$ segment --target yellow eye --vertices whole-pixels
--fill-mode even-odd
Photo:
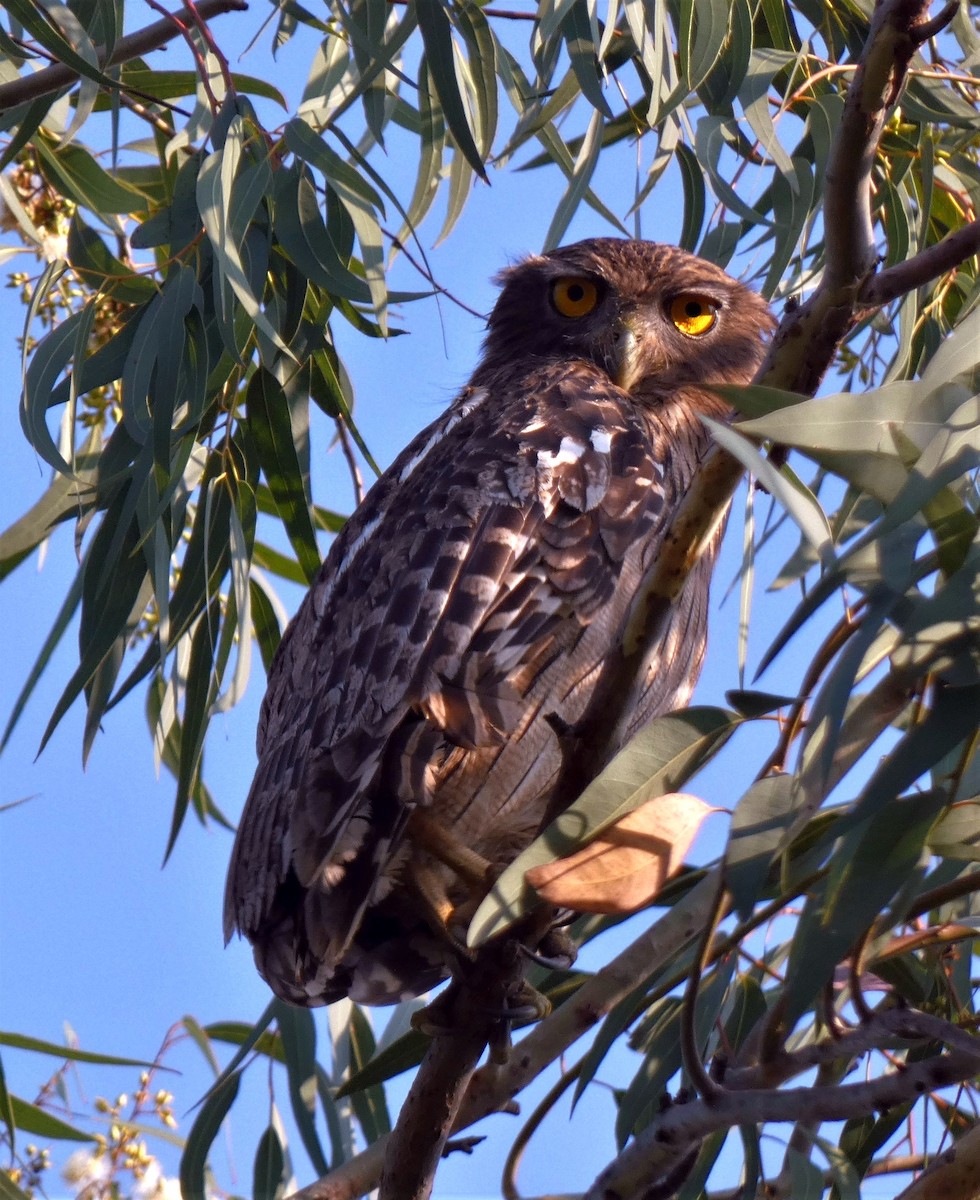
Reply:
[[[688,293],[675,297],[669,305],[669,316],[672,322],[679,331],[689,337],[698,337],[708,332],[714,325],[717,318],[718,304],[708,297]]]
[[[569,318],[580,318],[589,314],[596,307],[599,297],[597,286],[590,279],[583,277],[568,277],[557,280],[552,287],[552,301],[557,311],[562,315]]]

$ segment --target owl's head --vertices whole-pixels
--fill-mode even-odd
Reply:
[[[532,256],[497,276],[503,290],[490,317],[481,370],[537,359],[564,360],[575,358],[593,362],[635,398],[653,401],[684,385],[749,382],[761,360],[774,322],[766,302],[710,262],[672,246],[637,240],[601,238],[583,241],[540,256]]]

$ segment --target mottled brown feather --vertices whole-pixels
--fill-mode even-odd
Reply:
[[[235,843],[226,891],[225,936],[238,929],[253,942],[259,969],[278,994],[295,1003],[318,1005],[345,996],[380,1004],[423,992],[447,974],[452,959],[446,942],[432,931],[410,883],[420,854],[404,833],[408,814],[421,805],[464,844],[502,867],[537,833],[561,762],[555,726],[572,726],[582,714],[603,658],[621,630],[636,589],[709,443],[698,414],[726,412],[710,384],[749,380],[772,322],[763,301],[710,264],[669,246],[596,238],[506,270],[479,367],[447,412],[403,450],[345,526],[285,635],[271,668],[258,731],[258,767]],[[630,729],[689,698],[704,652],[708,586],[716,545],[701,560],[679,597],[636,696]],[[717,303],[716,327],[697,340],[683,335],[668,321],[669,300],[690,291]],[[582,320],[563,318],[550,303],[552,281],[587,274],[600,289],[597,309]],[[633,340],[629,393],[618,385],[628,331]],[[464,898],[463,885],[445,870],[450,896]]]

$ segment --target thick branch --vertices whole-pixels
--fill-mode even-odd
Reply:
[[[972,1052],[964,1049],[919,1063],[905,1064],[901,1069],[865,1083],[808,1088],[725,1091],[711,1100],[677,1104],[658,1117],[599,1175],[584,1200],[633,1200],[642,1195],[706,1137],[715,1132],[738,1125],[806,1121],[826,1122],[865,1118],[870,1113],[899,1105],[934,1090],[959,1083],[975,1075],[980,1061],[980,1041]]]
[[[934,245],[905,261],[883,270],[866,281],[859,294],[859,303],[871,308],[880,307],[953,270],[970,258],[980,253],[980,217],[970,223],[952,232]]]
[[[944,1197],[952,1197],[956,1200],[975,1200],[980,1194],[980,1126],[975,1126],[942,1152],[911,1185],[900,1193],[896,1200],[940,1200]]]
[[[719,881],[718,872],[711,872],[653,926],[642,934],[598,974],[587,980],[574,996],[536,1027],[514,1048],[505,1064],[487,1063],[473,1074],[455,1124],[457,1131],[507,1106],[511,1099],[584,1034],[602,1020],[615,1005],[635,988],[638,980],[649,970],[649,963],[670,959],[699,935],[711,912]],[[291,1200],[353,1200],[377,1184],[392,1135],[387,1135],[332,1174],[295,1193]]]
[[[431,1014],[438,1010],[440,1024],[446,1023],[433,1039],[409,1091],[387,1145],[378,1200],[428,1200],[436,1171],[451,1131],[459,1124],[457,1117],[462,1099],[478,1062],[500,1020],[499,1016],[522,981],[524,960],[516,940],[503,940],[484,946],[476,963],[466,969],[465,982],[455,983],[426,1011]]]
[[[980,1055],[980,1042],[965,1031],[934,1015],[901,1009],[876,1012],[867,1022],[841,1036],[805,1046],[756,1065],[727,1071],[724,1076],[724,1089],[732,1092],[777,1087],[783,1082],[816,1067],[843,1060],[854,1059],[874,1050],[881,1050],[897,1042],[942,1042],[965,1053]]]
[[[96,49],[100,67],[111,66],[143,56],[165,45],[182,33],[175,22],[192,23],[199,17],[203,20],[231,11],[245,11],[248,6],[245,0],[202,0],[193,10],[187,7],[181,8],[168,17],[119,39],[109,54],[103,46]],[[7,110],[70,86],[78,79],[79,73],[67,65],[56,64],[0,86],[0,111]]]
[[[881,132],[900,91],[907,66],[921,39],[918,29],[924,29],[929,0],[885,0],[877,8],[863,52],[848,91],[845,107],[829,161],[825,189],[826,262],[821,283],[806,304],[784,316],[757,379],[761,384],[813,395],[858,313],[869,305],[863,294],[876,257],[871,211],[871,173]],[[718,446],[704,460],[694,484],[674,516],[659,554],[636,599],[622,645],[607,659],[579,734],[579,745],[566,759],[550,809],[560,813],[605,764],[606,747],[617,744],[644,650],[660,636],[669,608],[720,523],[743,473],[743,467]],[[970,237],[965,235],[943,251],[945,269],[973,253]],[[889,276],[884,287],[894,287],[895,277]]]

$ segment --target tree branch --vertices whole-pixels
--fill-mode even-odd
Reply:
[[[880,307],[955,269],[968,259],[980,253],[980,217],[949,234],[934,245],[922,251],[906,261],[885,269],[868,279],[860,291],[859,302],[868,307]]]
[[[501,1027],[500,1014],[507,1009],[508,999],[522,982],[525,960],[515,939],[503,939],[483,946],[475,963],[467,967],[464,980],[454,983],[425,1012],[431,1015],[438,1010],[440,1024],[446,1025],[436,1033],[413,1081],[387,1145],[378,1200],[427,1200],[449,1135],[456,1126],[460,1105],[473,1073],[495,1030]]]
[[[980,1059],[980,1040],[972,1050],[960,1049],[946,1055],[921,1062],[904,1064],[900,1069],[868,1082],[808,1088],[725,1091],[708,1102],[700,1100],[672,1106],[638,1134],[633,1142],[598,1176],[584,1200],[632,1200],[643,1195],[708,1135],[735,1125],[807,1121],[823,1122],[865,1118],[871,1112],[891,1108],[936,1089],[957,1084],[975,1075]]]
[[[166,18],[119,39],[109,54],[104,47],[97,48],[99,66],[104,68],[141,57],[165,45],[180,35],[180,29],[174,23],[174,19],[183,23],[193,22],[200,18],[204,20],[229,11],[246,11],[248,6],[246,0],[202,0],[197,6],[181,8]],[[56,64],[6,84],[0,84],[0,111],[7,110],[70,86],[78,79],[78,72],[63,64]]]
[[[714,905],[720,874],[715,870],[706,876],[652,927],[644,932],[599,973],[587,980],[571,999],[535,1027],[516,1045],[505,1064],[487,1063],[473,1074],[454,1126],[456,1132],[507,1106],[511,1099],[584,1034],[601,1021],[616,1004],[634,989],[652,961],[664,961],[675,955],[701,933]],[[376,1187],[392,1135],[388,1135],[327,1176],[294,1194],[291,1200],[351,1200]]]
[[[871,173],[880,136],[926,25],[928,0],[884,0],[878,6],[849,90],[828,166],[825,197],[826,259],[822,281],[807,302],[784,316],[757,379],[767,385],[813,395],[857,315],[869,305],[866,292],[877,255],[870,208]],[[725,1090],[710,1100],[676,1106],[661,1116],[600,1176],[589,1195],[607,1200],[640,1194],[656,1179],[668,1175],[708,1133],[743,1122],[841,1120],[903,1101],[923,1091],[961,1081],[975,1073],[980,1052],[961,1048],[867,1083],[811,1089]],[[489,1063],[473,1073],[452,1128],[458,1130],[501,1108],[636,987],[653,962],[664,962],[699,936],[710,916],[721,877],[717,869],[703,879],[661,919],[521,1041],[504,1064]],[[586,749],[559,783],[559,802],[569,802],[604,763],[602,757],[623,715],[645,647],[659,637],[669,606],[721,522],[744,469],[718,447],[709,454],[672,524],[665,544],[639,596],[621,646],[604,667],[596,693],[605,697]],[[389,1139],[381,1139],[341,1170],[296,1194],[295,1200],[351,1200],[379,1177],[382,1162],[401,1158]],[[867,742],[867,724],[856,748],[843,728],[832,769],[812,768],[804,780],[808,802],[819,804],[835,777],[840,777]],[[862,703],[874,711],[850,714],[855,719],[888,722],[908,701],[902,680],[889,675]],[[966,234],[933,258],[947,270],[975,252]],[[417,1193],[394,1191],[389,1167],[387,1196],[408,1197]],[[884,272],[886,291],[902,277]]]

